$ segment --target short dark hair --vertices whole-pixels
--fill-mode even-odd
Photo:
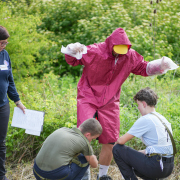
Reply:
[[[0,40],[4,40],[8,39],[10,35],[9,34],[5,27],[1,26],[0,27]]]
[[[97,135],[101,135],[102,133],[102,127],[98,120],[94,118],[91,118],[86,120],[78,127],[80,127],[82,134],[84,134],[88,132],[93,136]]]
[[[153,90],[148,87],[147,87],[143,89],[142,89],[138,92],[137,93],[134,97],[133,99],[136,101],[138,100],[139,101],[145,101],[147,104],[148,105],[151,107],[155,107],[155,106],[157,103],[158,96],[157,95]]]

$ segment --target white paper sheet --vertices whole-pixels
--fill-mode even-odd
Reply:
[[[27,134],[38,135],[39,133],[39,136],[41,131],[42,131],[44,119],[44,115],[45,113],[41,111],[32,110],[28,109],[25,109],[25,115],[20,108],[16,107],[15,107],[11,126],[26,129]]]
[[[26,129],[25,133],[28,134],[39,136],[40,136],[41,131],[36,131],[28,129]]]

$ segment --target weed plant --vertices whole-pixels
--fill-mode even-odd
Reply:
[[[113,30],[119,27],[124,28],[132,44],[132,48],[141,54],[147,62],[165,56],[169,56],[177,65],[180,61],[179,55],[180,39],[180,16],[179,12],[180,6],[179,0],[163,1],[158,5],[156,16],[155,41],[153,38],[152,30],[153,26],[149,26],[155,16],[151,9],[157,8],[154,0],[152,5],[150,1],[138,0],[122,0],[118,1],[110,0],[97,0],[93,1],[81,0],[66,1],[58,0],[47,1],[35,0],[15,0],[7,1],[0,1],[0,23],[7,28],[11,36],[7,48],[12,61],[13,73],[17,89],[23,103],[29,109],[39,110],[45,112],[45,117],[43,131],[40,137],[25,134],[25,130],[17,128],[11,127],[11,121],[15,104],[10,100],[11,110],[9,128],[7,136],[7,159],[16,163],[26,161],[34,158],[47,136],[55,130],[61,127],[72,127],[76,126],[76,97],[77,93],[76,86],[82,71],[82,66],[72,67],[65,62],[64,56],[60,51],[62,45],[65,46],[70,43],[79,42],[87,45],[104,41]],[[133,100],[135,93],[141,89],[148,86],[157,92],[159,99],[156,110],[167,118],[171,122],[178,152],[180,152],[180,113],[179,109],[180,101],[180,69],[176,71],[170,71],[161,76],[147,77],[143,77],[132,75],[126,80],[122,87],[120,102],[120,118],[121,124],[120,131],[120,135],[126,133],[133,124],[140,116],[136,104]],[[145,147],[140,140],[135,138],[127,144],[136,149],[140,149]],[[96,140],[91,143],[95,150],[98,155],[101,147]],[[156,44],[155,49],[154,47],[154,41]]]
[[[41,81],[29,77],[22,82],[17,82],[16,85],[22,101],[28,109],[40,110],[45,112],[45,117],[43,131],[39,137],[25,134],[25,130],[11,127],[10,123],[7,137],[7,155],[9,160],[20,162],[23,160],[32,159],[36,155],[47,136],[60,127],[67,127],[69,128],[76,127],[77,120],[76,115],[76,100],[77,90],[76,88],[78,79],[71,76],[66,76],[62,77],[54,75],[52,72],[44,75]],[[172,125],[173,133],[178,152],[179,154],[180,146],[180,114],[179,110],[180,100],[180,89],[179,91],[180,84],[178,79],[174,78],[173,72],[167,72],[163,78],[158,79],[157,76],[151,77],[144,77],[132,75],[126,80],[122,87],[120,102],[120,120],[121,124],[120,131],[120,136],[126,133],[140,116],[136,103],[133,101],[133,97],[140,89],[148,86],[156,91],[159,97],[158,103],[156,109],[160,113],[168,119]],[[126,144],[136,149],[142,149],[145,147],[138,138],[135,138]],[[93,141],[92,144],[96,154],[98,155],[101,147],[97,141]],[[12,119],[14,104],[11,102],[11,119]],[[157,85],[155,90],[155,78]]]

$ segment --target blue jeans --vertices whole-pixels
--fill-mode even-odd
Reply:
[[[35,176],[37,180],[41,180],[45,179],[52,180],[81,180],[84,175],[89,166],[88,164],[86,167],[79,167],[77,164],[73,163],[61,167],[51,171],[44,171],[39,168],[35,162],[34,164],[33,170],[34,176]],[[85,159],[84,155],[80,154],[78,157],[81,163],[87,163],[86,159]]]
[[[172,172],[174,165],[174,157],[168,158],[164,158],[162,159],[163,163],[163,171],[161,170],[160,165],[160,156],[158,155],[153,156],[149,157],[144,154],[133,149],[127,146],[118,144],[113,147],[113,154],[115,161],[119,168],[125,180],[138,180],[136,176],[136,175],[140,177],[145,180],[157,180],[161,178],[165,178],[169,176]]]
[[[6,172],[5,168],[5,164],[6,148],[5,141],[7,133],[9,118],[10,110],[9,103],[5,104],[4,106],[0,107],[0,180],[2,180],[4,177]]]

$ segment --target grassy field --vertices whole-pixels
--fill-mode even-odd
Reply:
[[[76,85],[72,84],[67,82],[71,82],[71,78],[65,76],[61,81],[61,91],[59,91],[58,86],[59,80],[52,74],[47,76],[46,80],[49,84],[46,87],[46,83],[39,84],[29,79],[28,83],[17,87],[22,87],[22,92],[26,90],[26,89],[30,90],[35,88],[38,89],[42,87],[45,89],[43,96],[48,98],[49,102],[46,109],[46,119],[44,125],[44,129],[40,137],[36,137],[25,136],[24,132],[20,129],[16,129],[18,136],[21,135],[16,141],[12,141],[12,149],[9,148],[8,152],[12,151],[14,153],[8,158],[7,165],[7,177],[12,180],[23,180],[27,179],[31,180],[35,180],[32,170],[33,163],[33,159],[36,155],[37,152],[33,151],[34,149],[30,145],[38,143],[40,148],[42,139],[39,138],[44,138],[48,135],[43,135],[48,132],[52,132],[59,127],[61,122],[66,121],[66,126],[75,124],[76,120]],[[133,102],[132,98],[134,93],[142,87],[148,86],[153,87],[154,82],[157,82],[156,92],[158,92],[159,98],[159,102],[157,106],[157,111],[163,114],[172,124],[173,129],[173,133],[176,143],[178,153],[175,159],[175,165],[174,170],[170,177],[165,179],[172,180],[180,180],[180,158],[179,147],[180,143],[179,134],[179,126],[180,122],[179,105],[180,104],[179,97],[180,93],[179,88],[180,87],[178,79],[174,79],[170,73],[167,73],[162,80],[147,78],[142,78],[137,76],[133,76],[127,79],[122,88],[120,110],[121,108],[121,122],[120,135],[126,133],[135,121],[139,116],[137,109]],[[120,180],[123,178],[113,160],[108,173],[114,180]],[[133,148],[138,149],[142,149],[143,145],[138,138],[131,140],[128,145]],[[42,109],[44,105],[43,98],[38,98],[37,94],[38,90],[37,90],[36,94],[32,92],[31,94],[25,93],[27,95],[23,98],[33,97],[40,101],[40,108],[38,105],[38,108]],[[93,147],[97,156],[100,150],[100,146],[95,143],[97,142],[92,142]],[[95,180],[98,172],[98,168],[91,170],[92,177],[91,180]],[[8,142],[16,138],[14,137],[8,136]],[[48,87],[54,87],[52,94]],[[10,130],[15,131],[15,128],[11,128],[8,133],[11,134]],[[57,97],[56,98],[54,103],[53,96]],[[55,120],[58,116],[62,118]],[[16,156],[17,151],[20,156]],[[29,101],[23,100],[28,104]],[[42,96],[40,92],[38,96]],[[71,111],[67,108],[71,107]],[[70,84],[70,87],[65,87]],[[67,97],[66,93],[70,94]],[[34,105],[30,103],[31,107]],[[33,104],[37,106],[37,103]],[[20,149],[17,149],[17,145]],[[15,142],[19,144],[17,144],[16,146]],[[19,161],[21,163],[16,163]],[[63,114],[63,116],[59,115]],[[15,158],[13,159],[13,155]]]
[[[33,165],[33,161],[26,163],[15,164],[11,163],[12,164],[7,163],[7,177],[12,180],[27,180],[25,179],[31,180],[35,180],[32,169]],[[180,180],[180,156],[176,156],[175,160],[176,162],[176,164],[174,168],[173,173],[165,180]],[[112,161],[112,163],[108,171],[108,173],[112,178],[114,180],[122,180],[122,177],[120,172],[116,164]],[[96,180],[97,174],[98,172],[98,168],[93,168],[95,169],[91,169],[91,180]]]

